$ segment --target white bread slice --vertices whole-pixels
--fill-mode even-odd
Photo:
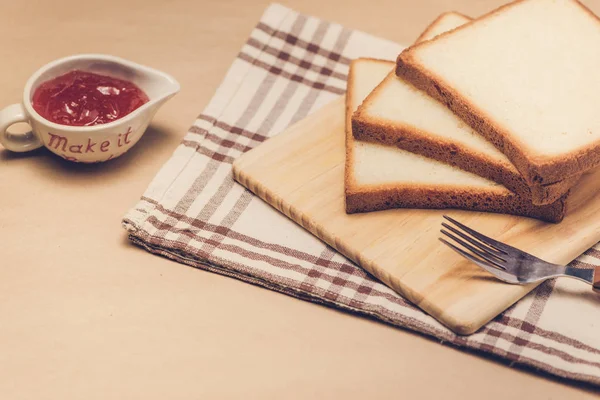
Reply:
[[[376,142],[394,146],[444,162],[457,166],[465,170],[502,184],[512,191],[531,200],[535,204],[549,204],[561,197],[576,181],[578,177],[568,179],[555,184],[546,186],[536,185],[532,190],[509,159],[490,142],[480,135],[449,110],[446,106],[397,76],[392,71],[374,91],[367,97],[353,117],[353,131],[355,138],[365,141]],[[453,29],[468,22],[469,18],[457,13],[445,13],[435,20],[418,40],[429,40],[445,31],[441,29]]]
[[[399,55],[395,73],[442,102],[477,131],[495,144],[513,163],[530,186],[550,184],[575,176],[600,164],[600,115],[595,99],[600,91],[600,75],[597,71],[600,60],[600,20],[577,0],[519,0],[429,41],[412,46]]]
[[[346,99],[346,161],[345,180],[346,212],[351,213],[373,211],[394,208],[459,208],[476,211],[507,213],[531,217],[551,222],[559,222],[565,215],[565,198],[544,206],[536,206],[496,183],[446,164],[390,146],[360,141],[355,139],[351,130],[351,119],[352,113],[372,89],[388,74],[395,63],[370,59],[357,59],[352,62],[350,66]]]

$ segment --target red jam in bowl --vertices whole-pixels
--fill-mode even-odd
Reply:
[[[74,70],[42,83],[34,92],[32,102],[33,108],[43,117],[48,120],[62,125],[79,126],[88,126],[109,123],[125,116],[149,101],[148,96],[137,86],[131,82],[108,76],[78,70]]]

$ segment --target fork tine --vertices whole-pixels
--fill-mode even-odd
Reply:
[[[476,264],[499,279],[508,283],[519,283],[515,277],[501,269],[499,269],[473,256],[467,252],[450,243],[443,238],[439,238],[439,240],[459,254]]]
[[[441,242],[448,246],[456,252],[481,267],[488,266],[493,269],[498,269],[494,267],[493,267],[484,260],[481,259],[476,257],[462,249],[447,241],[443,238],[438,238]]]
[[[443,218],[444,218],[483,242],[488,245],[505,254],[508,254],[508,251],[513,250],[517,250],[503,243],[497,241],[474,230],[464,225],[448,216],[444,215]]]
[[[493,266],[502,269],[507,269],[504,265],[499,262],[499,260],[493,257],[493,254],[487,253],[484,251],[478,249],[443,229],[440,232],[450,238],[460,245],[474,253],[481,258],[485,260]]]
[[[490,246],[478,240],[473,238],[454,227],[444,222],[443,221],[442,226],[450,230],[454,233],[458,235],[462,238],[466,240],[478,248],[491,254],[495,257],[504,262],[507,262],[502,256],[506,255],[505,254]]]

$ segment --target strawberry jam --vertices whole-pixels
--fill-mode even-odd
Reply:
[[[78,70],[74,70],[43,83],[35,90],[32,101],[33,108],[43,117],[48,120],[62,125],[81,126],[88,126],[109,123],[125,116],[149,101],[148,96],[137,86],[131,82],[108,76]]]

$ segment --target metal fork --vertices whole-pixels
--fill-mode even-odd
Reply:
[[[596,292],[600,292],[600,266],[590,269],[583,269],[549,263],[534,256],[486,236],[447,216],[443,216],[450,224],[443,222],[441,233],[451,239],[464,248],[456,246],[443,238],[438,239],[464,257],[470,260],[502,281],[514,284],[526,284],[563,276],[574,278],[591,284]]]

